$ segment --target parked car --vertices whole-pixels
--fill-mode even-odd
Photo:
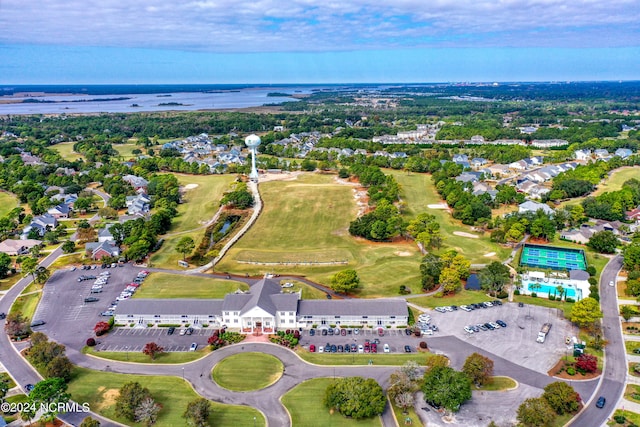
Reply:
[[[389,353],[390,352],[390,348],[388,344],[384,344],[383,348],[383,352],[385,353]]]
[[[194,331],[195,330],[191,327],[190,327],[186,329],[186,335],[192,335],[192,334]]]
[[[347,352],[351,352],[351,348],[349,344],[346,344],[344,347],[344,351]]]
[[[329,333],[328,332],[326,329],[322,329],[322,335],[325,336]]]
[[[371,353],[377,353],[377,345],[376,343],[372,343],[371,346]]]
[[[108,310],[100,313],[101,316],[110,317],[114,315],[114,311],[112,310]]]
[[[315,352],[316,350],[316,349],[315,345],[311,344],[309,347],[309,351],[311,352]]]
[[[99,301],[99,298],[95,297],[88,297],[83,299],[85,303],[95,302]]]
[[[322,353],[324,352],[324,348],[323,346],[319,346],[318,349],[318,353]]]
[[[412,351],[410,346],[409,345],[405,345],[404,348],[405,352],[407,353],[411,353]]]
[[[460,308],[461,309],[467,312],[473,311],[472,310],[472,309],[465,305],[461,305]]]
[[[465,332],[469,333],[470,334],[474,333],[473,327],[472,329],[470,326],[465,326],[464,328]]]
[[[355,344],[351,344],[351,352],[355,353],[358,350],[356,344],[354,343]]]
[[[411,332],[410,328],[406,328],[405,330],[405,334],[408,336],[410,336],[412,332]]]
[[[496,320],[496,323],[502,327],[503,327],[503,328],[507,326],[507,325],[504,321],[500,320]]]
[[[342,345],[338,345],[337,348],[337,352],[342,353],[344,351],[344,347]]]
[[[102,292],[102,288],[99,288],[95,289],[91,289],[90,293],[100,293]]]
[[[347,332],[346,329],[342,329],[341,331],[341,335],[344,336],[346,336]]]
[[[337,347],[335,344],[330,346],[331,350],[332,353],[336,353],[337,351]]]
[[[181,329],[179,333],[179,335],[181,335],[182,336],[186,334],[186,329]]]
[[[362,344],[361,344],[359,345],[358,346],[358,352],[360,353],[364,353],[364,348]]]
[[[197,343],[192,343],[189,349],[189,351],[195,351],[197,349],[198,345]]]
[[[484,324],[485,327],[490,330],[494,330],[495,329],[492,324],[488,322]]]
[[[596,407],[598,408],[602,408],[604,407],[606,402],[606,398],[604,396],[600,396],[597,401],[596,403]]]
[[[328,332],[328,335],[333,336],[334,334],[334,330],[330,328],[327,332]]]
[[[498,324],[494,322],[489,322],[490,325],[495,329],[500,329],[501,326]]]
[[[175,326],[174,328],[173,326],[168,328],[167,333],[168,335],[172,335],[175,331]]]
[[[311,329],[309,332],[310,337],[311,336],[315,336],[315,329]]]

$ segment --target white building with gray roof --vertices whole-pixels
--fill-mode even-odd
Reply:
[[[301,292],[284,293],[277,282],[266,278],[251,286],[249,292],[228,294],[222,299],[128,299],[120,302],[115,315],[115,323],[120,324],[156,325],[163,324],[201,326],[205,324],[214,327],[225,327],[245,333],[270,333],[285,329],[321,327],[325,326],[378,327],[389,327],[406,326],[408,322],[408,309],[405,300],[387,299],[301,300]]]

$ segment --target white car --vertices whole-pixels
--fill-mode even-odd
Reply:
[[[489,324],[493,327],[495,328],[493,329],[499,329],[500,327],[501,326],[494,322],[489,322]]]
[[[443,309],[448,312],[452,312],[454,311],[452,307],[448,306],[444,306]]]
[[[443,307],[435,307],[435,310],[441,313],[445,313],[447,310]]]
[[[492,303],[487,301],[487,302],[482,303],[487,307],[493,307],[493,304]]]
[[[318,353],[322,353],[324,352],[324,348],[323,346],[319,346],[318,349]]]
[[[390,352],[390,348],[388,344],[384,344],[383,348],[383,352],[385,353],[389,353]]]
[[[294,286],[292,283],[288,282],[286,284],[285,282],[282,286],[282,288],[290,288]]]
[[[428,328],[430,329],[424,329],[420,331],[425,335],[433,335],[433,333],[432,329]]]
[[[196,343],[192,343],[189,349],[189,351],[196,351],[196,350],[198,346],[198,344]]]
[[[364,348],[362,344],[361,344],[359,345],[358,346],[358,352],[360,353],[364,353]]]
[[[470,333],[468,334],[473,334],[474,332],[472,328],[468,326],[465,326],[464,328],[465,332]]]
[[[614,281],[610,281],[609,284],[609,286],[615,286],[615,285]]]
[[[461,305],[460,308],[465,311],[468,312],[472,311],[472,309],[465,305]]]
[[[106,277],[110,276],[110,272],[103,272],[98,275],[100,276]]]

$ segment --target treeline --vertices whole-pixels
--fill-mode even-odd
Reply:
[[[596,197],[588,197],[581,202],[585,213],[588,217],[612,221],[624,221],[626,218],[625,212],[633,209],[640,204],[640,181],[634,178],[624,182],[621,190],[610,192],[606,192]]]

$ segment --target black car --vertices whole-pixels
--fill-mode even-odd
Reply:
[[[348,345],[347,343],[344,347],[344,351],[346,352],[350,352],[351,350],[349,343]]]
[[[187,334],[185,335],[191,335],[193,333],[194,329],[190,327],[188,328],[187,328],[185,333]]]
[[[451,305],[450,307],[453,311],[457,311],[458,309],[459,308],[455,305]]]
[[[326,296],[327,299],[332,299],[332,296],[331,295],[327,293]]]
[[[496,300],[491,302],[495,305],[501,306],[502,304],[503,303],[499,300]]]
[[[322,329],[322,335],[325,336],[329,333],[328,332],[326,329]]]
[[[331,345],[331,351],[332,353],[336,353],[337,351],[337,346],[335,345]]]
[[[604,396],[600,396],[597,401],[596,403],[596,407],[598,408],[602,408],[605,406],[606,400]]]
[[[3,312],[1,313],[0,314],[0,320],[4,319],[6,318],[6,314]]]
[[[41,326],[45,324],[46,322],[42,320],[34,320],[31,324],[30,326],[33,327]]]
[[[519,302],[518,305],[518,307],[524,307],[524,304],[521,302]]]
[[[315,329],[311,329],[309,332],[310,337],[311,336],[315,336]]]
[[[495,329],[494,326],[493,326],[489,323],[485,323],[484,326],[490,330],[494,330]]]
[[[496,320],[496,323],[502,327],[503,327],[503,328],[507,326],[507,325],[504,321],[500,320]]]
[[[408,336],[410,336],[412,333],[410,329],[408,328],[406,329],[405,330],[405,334]]]
[[[404,348],[405,352],[407,353],[411,353],[412,351],[410,346],[409,345],[405,345]]]
[[[83,299],[85,303],[95,302],[99,301],[99,298],[95,297],[88,297]]]
[[[32,384],[26,384],[24,387],[24,389],[27,395],[36,387]]]
[[[168,335],[172,335],[175,331],[175,327],[169,327],[167,333]]]
[[[334,336],[334,331],[333,329],[329,329],[328,331],[328,335],[332,336],[333,334]]]

